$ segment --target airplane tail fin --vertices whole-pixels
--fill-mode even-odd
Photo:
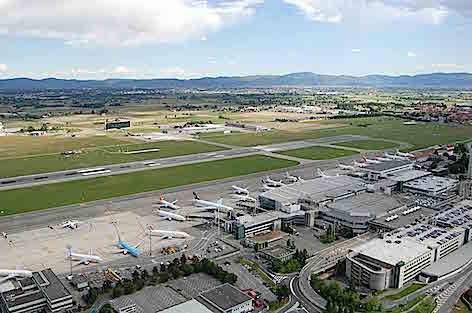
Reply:
[[[199,196],[195,193],[197,192],[193,192],[194,198],[194,199],[199,200],[200,200]]]
[[[160,201],[162,202],[164,199],[162,195],[160,195]]]
[[[223,204],[223,200],[221,197],[217,202],[217,204],[222,205]]]
[[[367,161],[366,157],[363,155],[362,154],[362,158],[364,161],[365,163]]]
[[[320,170],[322,169],[317,168],[317,175],[323,177],[326,175]]]
[[[179,200],[176,200],[171,203],[173,204],[177,203],[177,201]]]

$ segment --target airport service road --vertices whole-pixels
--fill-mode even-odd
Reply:
[[[9,189],[25,187],[36,185],[82,179],[140,171],[202,162],[245,156],[263,152],[268,152],[308,147],[318,144],[323,144],[339,142],[365,140],[369,137],[344,135],[313,140],[296,141],[282,144],[277,144],[257,147],[237,148],[215,152],[180,156],[127,163],[98,166],[91,168],[86,168],[25,176],[6,178],[0,179],[0,189]],[[287,156],[280,155],[279,158],[287,158]]]

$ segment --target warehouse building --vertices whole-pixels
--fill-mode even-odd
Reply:
[[[0,301],[1,311],[5,313],[37,313],[46,310],[50,312],[60,312],[73,306],[72,300],[72,296],[68,290],[58,278],[51,269],[46,269],[38,272],[34,272],[32,278],[25,278],[16,280],[12,279],[5,282],[0,285]]]
[[[437,196],[450,191],[456,190],[458,187],[458,180],[443,177],[431,176],[426,176],[403,184],[403,190],[413,193],[421,194],[429,196]]]
[[[373,164],[369,164],[369,165],[361,169],[361,171],[365,172],[370,180],[378,180],[382,178],[388,178],[399,172],[413,169],[413,163],[407,160],[392,160],[392,161]]]
[[[200,294],[200,298],[203,300],[203,304],[207,303],[218,310],[218,312],[225,313],[243,313],[250,312],[254,309],[253,304],[253,299],[230,284],[227,283],[212,289],[204,292]]]

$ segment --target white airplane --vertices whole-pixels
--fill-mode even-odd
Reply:
[[[244,195],[248,195],[249,193],[248,189],[240,187],[236,185],[232,185],[231,188],[232,188],[234,193],[237,194]]]
[[[298,176],[290,175],[287,171],[285,176],[287,180],[293,183],[298,182],[302,182],[304,181],[303,178],[302,178]]]
[[[383,155],[387,158],[395,160],[407,160],[407,158],[406,157],[402,157],[397,155],[393,155],[388,153],[386,153]]]
[[[82,223],[82,222],[75,220],[66,220],[68,221],[64,221],[61,225],[62,228],[67,228],[74,229],[78,228],[78,225]]]
[[[285,185],[280,181],[277,181],[273,180],[268,176],[266,178],[262,179],[262,183],[270,187],[281,187]]]
[[[222,209],[230,211],[234,210],[232,209],[234,208],[225,205],[224,206],[223,201],[224,200],[220,199],[216,202],[209,201],[200,199],[198,195],[194,192],[193,191],[194,199],[194,203],[195,203],[199,206],[204,207],[208,209]]]
[[[262,186],[263,191],[264,190],[267,191],[271,191],[276,189],[279,187],[272,187],[265,184]]]
[[[66,256],[72,260],[78,260],[80,261],[76,265],[82,264],[87,265],[91,263],[98,263],[103,261],[104,260],[100,257],[95,255],[92,255],[91,249],[89,254],[83,254],[73,253],[71,248],[68,249],[68,255]]]
[[[161,230],[153,229],[152,226],[149,226],[147,233],[153,236],[163,237],[163,239],[171,239],[175,238],[182,239],[188,238],[191,236],[187,233],[179,231],[175,231]]]
[[[353,163],[355,166],[363,168],[364,167],[368,166],[370,164],[358,162],[357,161],[353,161]]]
[[[415,156],[413,154],[409,153],[403,153],[398,150],[397,149],[396,154],[399,156],[409,158],[414,158]]]
[[[234,195],[234,197],[238,199],[240,201],[254,203],[258,202],[257,201],[256,199],[251,197],[247,195]]]
[[[169,212],[164,211],[162,210],[156,209],[155,212],[160,216],[165,218],[169,220],[186,221],[186,219],[184,216],[177,214]]]
[[[388,162],[392,161],[392,159],[384,157],[377,156],[375,159],[382,162]]]
[[[0,270],[0,274],[1,278],[0,279],[0,283],[2,283],[13,278],[27,278],[32,277],[32,273],[31,271],[23,270]]]
[[[318,168],[316,172],[317,176],[324,178],[331,178],[335,176],[331,176],[327,175],[322,171]],[[339,176],[339,174],[335,175],[338,176]]]
[[[180,208],[180,207],[175,204],[178,200],[176,200],[172,202],[166,201],[162,195],[161,194],[159,203],[161,207],[170,208],[176,210]]]
[[[381,162],[377,160],[375,160],[369,159],[364,156],[362,156],[362,158],[364,161],[365,162],[371,164],[380,164]]]
[[[338,166],[343,170],[355,170],[355,167],[353,166],[342,164],[340,163]]]

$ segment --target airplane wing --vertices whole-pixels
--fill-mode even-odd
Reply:
[[[11,279],[15,278],[15,275],[8,275],[8,276],[0,278],[0,283],[2,283]]]
[[[132,247],[135,249],[139,248],[140,245],[141,247],[142,242],[138,243],[136,246]]]

